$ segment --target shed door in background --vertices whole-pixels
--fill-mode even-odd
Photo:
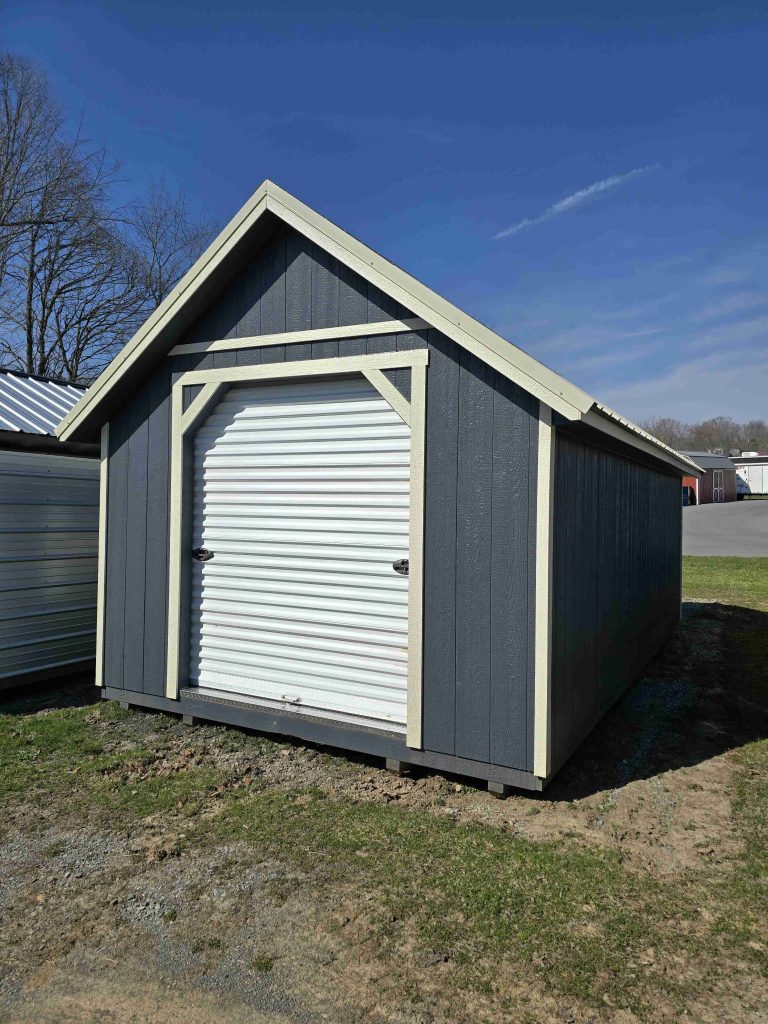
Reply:
[[[724,484],[723,482],[724,474],[723,470],[713,470],[713,502],[724,502]]]
[[[221,694],[238,695],[316,715],[403,731],[406,720],[408,579],[393,570],[393,561],[408,557],[410,429],[362,376],[231,388],[202,425],[194,441],[194,518],[192,547],[214,552],[210,561],[193,560],[190,683]]]

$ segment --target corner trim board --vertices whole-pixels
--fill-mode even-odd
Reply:
[[[538,434],[536,525],[535,629],[534,658],[534,748],[533,771],[536,776],[547,779],[551,766],[551,632],[553,529],[554,473],[554,449],[555,431],[552,425],[552,409],[540,402]]]
[[[104,684],[104,649],[106,602],[106,563],[107,541],[108,505],[109,434],[109,422],[101,427],[100,471],[99,476],[99,515],[98,538],[96,634],[95,667],[95,685],[101,688]]]
[[[279,381],[295,378],[359,373],[365,376],[392,407],[411,427],[410,511],[409,530],[408,652],[406,745],[415,751],[422,748],[423,722],[423,541],[426,414],[426,377],[429,355],[427,349],[411,349],[406,351],[192,371],[179,374],[172,386],[171,411],[171,459],[170,482],[168,631],[165,695],[167,699],[178,700],[183,684],[180,655],[182,626],[182,547],[185,526],[192,512],[185,488],[191,469],[188,456],[194,429],[216,400],[221,390],[229,385],[262,380]],[[381,371],[395,368],[411,368],[411,403],[407,401]],[[183,387],[203,384],[203,389],[184,413],[183,407]]]
[[[411,425],[411,409],[410,404],[380,369],[370,369],[363,372],[365,377],[374,388],[385,400],[407,425]]]
[[[405,333],[429,329],[429,324],[421,318],[404,319],[333,327],[234,338],[220,339],[207,342],[178,344],[169,351],[169,356],[220,351],[228,351],[281,344],[289,344],[372,336],[394,333]]]
[[[410,417],[411,435],[409,544],[408,669],[407,698],[406,744],[412,748],[421,748],[423,743],[423,563],[425,446],[426,432],[426,362],[412,364]]]
[[[191,403],[187,410],[182,413],[181,420],[181,430],[182,434],[186,433],[199,419],[202,415],[215,400],[219,392],[224,386],[222,383],[209,383],[204,385],[201,391]]]

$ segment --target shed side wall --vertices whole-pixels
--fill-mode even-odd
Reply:
[[[425,497],[424,748],[439,753],[526,770],[532,768],[533,682],[533,611],[536,467],[538,402],[438,332],[428,331],[168,357],[110,424],[110,445],[105,684],[158,697],[164,693],[168,570],[168,479],[171,385],[176,375],[191,369],[343,356],[428,347]],[[183,340],[196,342],[405,318],[409,312],[288,228],[279,233]],[[409,390],[409,371],[393,371],[393,382],[407,395]]]
[[[625,689],[638,677],[679,619],[681,595],[681,543],[682,515],[680,475],[670,475],[590,444],[559,429],[556,434],[553,541],[552,640],[552,771],[563,763]]]
[[[0,452],[0,661],[0,683],[26,674],[51,670],[93,659],[95,651],[99,481],[98,460],[30,452]]]

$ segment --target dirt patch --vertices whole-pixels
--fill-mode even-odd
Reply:
[[[399,778],[371,761],[211,726],[184,727],[175,717],[140,712],[106,715],[101,704],[82,712],[82,728],[71,741],[79,753],[57,765],[68,786],[51,799],[37,750],[28,748],[31,782],[22,799],[9,799],[0,828],[0,1019],[17,1022],[196,1023],[364,1021],[398,1024],[455,1024],[466,1021],[554,1024],[668,1024],[675,1022],[759,1021],[768,990],[758,965],[767,950],[753,934],[726,941],[742,924],[721,921],[743,853],[743,839],[731,808],[737,764],[732,752],[765,732],[762,704],[733,674],[729,637],[754,626],[738,609],[704,604],[689,607],[683,625],[662,654],[541,797],[519,794],[501,802],[468,780],[421,773]],[[347,833],[338,854],[361,869],[336,876],[332,854],[316,861],[298,854],[318,838],[295,829],[295,851],[249,840],[221,841],[218,823],[250,792],[282,799],[299,815],[324,799],[329,808],[394,809],[478,836],[480,855],[497,834],[561,852],[591,850],[639,879],[639,885],[687,895],[688,904],[658,897],[646,934],[634,935],[629,966],[651,998],[621,1000],[596,972],[597,1002],[576,986],[570,994],[547,981],[556,967],[545,950],[473,960],[424,930],[423,921],[367,886],[371,853],[364,831],[350,853]],[[585,891],[569,914],[563,956],[602,938],[598,892]],[[56,725],[62,707],[79,708],[93,690],[75,688],[36,697],[14,713]],[[419,897],[430,901],[428,870]],[[458,863],[455,871],[472,873],[472,864]],[[662,949],[664,933],[678,942]]]

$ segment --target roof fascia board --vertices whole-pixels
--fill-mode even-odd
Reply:
[[[444,299],[400,269],[287,193],[271,183],[267,195],[267,208],[291,226],[319,245],[361,276],[384,291],[441,332],[471,352],[568,419],[577,419],[594,404],[591,397]]]
[[[596,412],[597,405],[592,397],[425,286],[270,181],[265,181],[233,218],[83,396],[57,426],[57,435],[63,442],[69,439],[93,412],[103,398],[171,322],[185,302],[199,288],[268,210],[412,311],[416,315],[472,353],[568,420],[584,420],[597,429],[613,435],[685,471],[697,470],[693,463],[681,462],[673,451],[649,436],[647,441],[632,427],[610,420]]]
[[[57,428],[57,436],[62,440],[67,440],[95,407],[112,384],[122,376],[168,324],[191,292],[214,271],[266,210],[266,185],[263,184],[210,245],[131,339],[109,364],[86,393],[61,421]]]
[[[686,475],[692,476],[701,475],[701,469],[693,463],[679,457],[672,451],[652,443],[633,431],[617,423],[613,422],[594,410],[590,410],[581,418],[585,424],[605,433],[661,461],[668,463]]]

